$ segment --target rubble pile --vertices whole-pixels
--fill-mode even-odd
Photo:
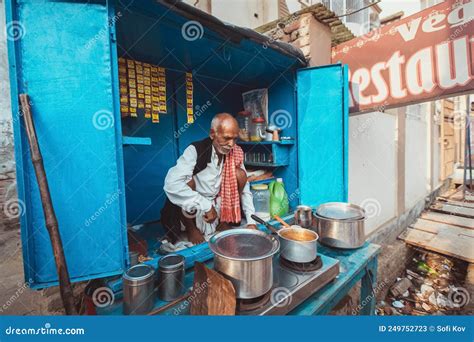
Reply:
[[[408,266],[403,277],[398,278],[391,288],[386,298],[377,305],[376,313],[379,315],[414,315],[418,316],[429,315],[451,315],[462,314],[463,307],[469,303],[470,299],[470,293],[463,286],[465,271],[463,265],[459,262],[434,253],[419,251],[414,256]]]

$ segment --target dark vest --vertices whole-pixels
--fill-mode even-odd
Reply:
[[[197,153],[197,159],[196,164],[193,171],[193,175],[195,175],[203,170],[207,167],[208,163],[210,163],[212,155],[212,140],[208,137],[203,140],[191,143],[195,148]]]
[[[167,198],[161,212],[161,216],[160,220],[166,231],[166,234],[165,238],[172,242],[176,242],[177,237],[180,235],[181,226],[180,221],[180,216],[182,212],[181,208],[174,204]],[[212,157],[212,141],[209,137],[200,141],[194,142],[191,144],[195,147],[197,154],[196,164],[193,171],[194,176],[206,168]]]

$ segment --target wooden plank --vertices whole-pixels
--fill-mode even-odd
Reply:
[[[448,204],[438,203],[434,203],[430,208],[431,210],[454,215],[469,218],[474,219],[474,209],[457,206],[452,205]]]
[[[454,124],[452,123],[448,123],[447,125],[446,123],[445,130],[445,136],[454,136]],[[452,143],[454,144],[454,138]]]
[[[444,149],[445,157],[445,164],[451,163],[454,161],[455,155],[455,151],[454,147],[450,147],[449,144],[446,147],[445,151]]]
[[[437,222],[450,224],[451,225],[457,226],[470,229],[474,229],[474,223],[472,219],[470,219],[453,215],[448,215],[440,213],[428,211],[429,212],[426,212],[422,213],[421,218]]]
[[[440,229],[439,233],[432,233],[425,230],[420,230],[416,228],[409,228],[398,237],[408,244],[419,247],[449,256],[455,257],[459,259],[464,260],[470,263],[474,263],[474,247],[473,249],[474,239],[470,236],[460,234],[450,233],[449,229]]]
[[[461,193],[461,190],[458,188],[453,188],[448,190],[442,194],[437,197],[448,199],[452,196],[456,195],[457,193]]]
[[[457,201],[441,198],[439,198],[438,201],[439,202],[462,207],[473,208],[474,210],[474,202],[470,201]]]
[[[447,230],[447,233],[467,236],[474,239],[474,230],[451,225],[443,223],[436,222],[420,218],[414,223],[410,225],[410,227],[416,229],[424,231],[435,234],[439,234],[442,230]]]

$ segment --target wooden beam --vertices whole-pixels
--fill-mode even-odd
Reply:
[[[397,114],[396,125],[396,149],[397,171],[397,217],[404,213],[405,209],[405,185],[406,187],[405,178],[405,171],[406,167],[405,162],[406,153],[405,149],[406,141],[406,122],[405,107],[401,107],[396,109]]]

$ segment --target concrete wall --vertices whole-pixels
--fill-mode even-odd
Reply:
[[[430,153],[429,129],[428,121],[432,114],[427,110],[428,106],[424,105],[416,105],[405,107],[406,115],[405,170],[405,208],[412,208],[418,201],[422,199],[431,191],[429,157]]]
[[[350,117],[349,122],[349,202],[363,206],[367,211],[368,217],[366,224],[366,235],[370,234],[380,226],[396,216],[396,192],[397,188],[396,141],[395,131],[396,125],[396,117],[390,114],[378,112]]]

